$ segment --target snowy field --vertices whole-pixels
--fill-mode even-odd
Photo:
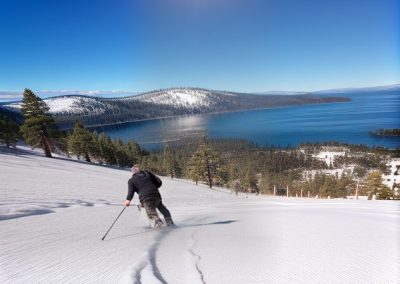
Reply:
[[[195,186],[189,181],[164,178],[161,190],[164,202],[171,212],[177,225],[175,229],[151,229],[146,226],[146,217],[134,207],[127,208],[104,241],[102,237],[121,210],[127,191],[127,182],[131,172],[57,158],[49,159],[32,154],[1,153],[0,161],[0,283],[235,283],[400,283],[400,203],[388,201],[342,200],[324,200],[253,196],[235,196],[223,190],[211,190],[203,186]]]

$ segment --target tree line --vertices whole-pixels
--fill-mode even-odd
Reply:
[[[375,131],[369,133],[372,135],[381,136],[400,136],[400,129],[396,128],[394,129],[379,129]]]

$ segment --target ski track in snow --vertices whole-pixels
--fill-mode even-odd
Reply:
[[[189,225],[184,226],[178,226],[171,228],[166,227],[161,229],[153,229],[158,233],[154,240],[143,255],[140,256],[138,261],[130,268],[121,283],[132,283],[136,284],[147,283],[160,283],[164,284],[169,283],[164,277],[158,266],[158,251],[163,250],[164,240],[169,237],[171,238],[173,234],[191,227],[193,227]],[[185,266],[180,273],[186,273],[188,279],[191,279],[191,283],[195,283],[197,279],[198,284],[199,283],[205,284],[203,272],[201,271],[200,266],[201,257],[195,253],[194,249],[196,244],[195,234],[195,230],[190,230],[190,236],[187,241],[186,247],[182,248],[183,252],[185,255]],[[184,223],[190,222],[192,219],[185,220]],[[204,218],[196,220],[201,222]]]
[[[199,275],[201,283],[205,284],[207,282],[205,282],[203,273],[201,270],[200,266],[201,256],[195,253],[194,249],[196,245],[195,233],[193,232],[190,239],[189,240],[189,247],[188,251],[193,258],[194,260],[194,265]]]
[[[138,284],[142,283],[142,278],[145,278],[141,275],[145,272],[149,273],[148,271],[151,271],[151,279],[146,279],[156,283],[163,283],[163,284],[167,283],[161,274],[157,266],[156,259],[157,250],[161,243],[163,238],[165,238],[169,232],[166,227],[161,229],[154,229],[160,231],[156,237],[153,242],[144,254],[140,258],[139,256],[139,261],[130,268],[129,278],[122,283],[138,283]],[[149,277],[147,274],[147,278]]]
[[[149,229],[147,225],[144,209],[140,212],[133,206],[125,211],[104,241],[100,240],[123,207],[122,203],[126,194],[129,171],[115,169],[62,159],[49,159],[32,154],[14,155],[0,153],[0,283],[178,283],[202,284],[263,283],[400,283],[400,203],[387,201],[325,200],[244,195],[234,196],[224,189],[211,190],[204,186],[195,186],[189,181],[164,178],[161,190],[164,202],[170,210],[177,225],[173,228]]]

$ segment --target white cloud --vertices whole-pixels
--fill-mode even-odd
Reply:
[[[0,91],[0,100],[7,101],[14,100],[18,100],[22,99],[22,93],[18,92],[10,91]]]

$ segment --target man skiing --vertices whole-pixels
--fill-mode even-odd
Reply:
[[[141,203],[145,209],[149,219],[154,222],[154,227],[161,227],[163,224],[163,222],[158,215],[156,209],[157,209],[161,212],[165,219],[166,224],[169,226],[173,226],[174,224],[170,213],[168,209],[163,205],[161,196],[158,188],[161,187],[162,183],[160,179],[152,173],[148,171],[141,171],[139,165],[135,164],[131,169],[133,175],[128,182],[128,194],[125,202],[125,206],[129,207],[135,192],[139,195],[140,204]]]

